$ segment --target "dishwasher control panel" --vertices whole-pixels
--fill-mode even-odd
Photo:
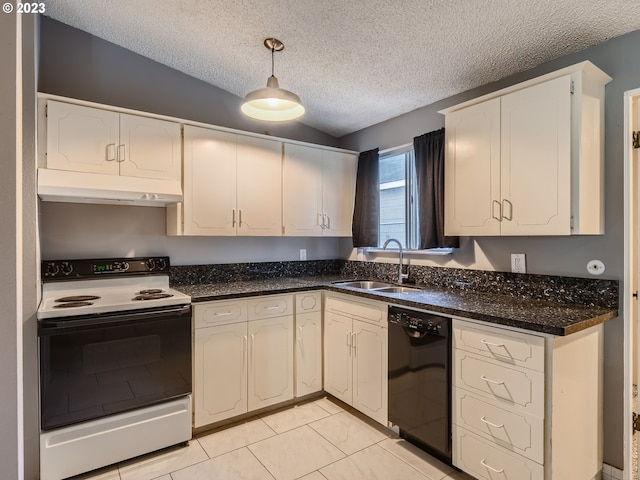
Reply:
[[[389,323],[397,324],[405,328],[415,330],[421,332],[426,332],[444,335],[448,335],[451,323],[451,319],[426,312],[421,312],[391,306],[388,311],[388,319]]]

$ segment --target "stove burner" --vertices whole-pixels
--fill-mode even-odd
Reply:
[[[165,298],[170,297],[174,296],[173,295],[168,293],[152,293],[150,294],[141,294],[134,297],[133,300],[139,301],[152,300]]]
[[[84,306],[89,306],[94,304],[92,302],[84,301],[65,301],[65,303],[61,303],[57,305],[56,305],[52,308],[72,308]]]
[[[88,302],[88,301],[100,299],[100,297],[99,296],[91,295],[77,295],[75,296],[69,296],[60,298],[55,300],[55,302]]]
[[[161,289],[146,289],[141,291],[137,293],[140,295],[155,294],[161,293],[164,291]]]

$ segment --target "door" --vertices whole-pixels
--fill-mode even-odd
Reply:
[[[323,222],[321,216],[322,212],[323,170],[323,150],[301,145],[285,144],[284,149],[283,172],[283,224],[285,229],[284,234],[288,236],[322,236],[323,230],[322,226]]]
[[[47,168],[52,169],[114,175],[119,175],[119,167],[116,156],[116,151],[119,135],[119,114],[111,111],[52,101],[48,101],[47,106]]]
[[[293,398],[293,383],[294,379],[293,358],[293,316],[288,316],[250,321],[248,325],[249,341],[248,407],[250,411],[288,400]]]
[[[181,180],[181,169],[182,161],[181,150],[180,125],[177,123],[132,115],[120,114],[120,140],[118,148],[118,161],[120,165],[120,175],[126,176],[148,178],[172,180]]]
[[[261,138],[237,135],[237,196],[236,201],[238,212],[237,235],[248,236],[280,236],[282,232],[282,146],[281,142]]]
[[[325,311],[324,328],[324,390],[347,404],[352,405],[352,357],[351,353],[352,333],[352,319],[329,311]]]
[[[322,235],[333,237],[350,237],[352,233],[352,224],[355,193],[355,186],[357,159],[355,155],[341,152],[323,151],[323,212],[325,216],[325,228]]]
[[[247,412],[247,323],[234,324],[203,328],[195,330],[194,386],[194,426],[197,427],[242,414]]]
[[[320,311],[296,314],[296,395],[298,397],[322,390],[322,315]]]
[[[236,202],[236,135],[225,132],[189,126],[184,126],[184,235],[195,235],[235,236],[237,219]]]
[[[353,319],[353,407],[386,426],[387,422],[387,389],[388,380],[387,375],[388,369],[387,348],[387,329]]]
[[[501,235],[570,235],[571,197],[571,138],[571,76],[565,76],[503,96],[501,102],[501,198],[502,214]]]
[[[445,118],[446,153],[445,158],[445,235],[500,235],[500,99],[494,99],[447,114]]]

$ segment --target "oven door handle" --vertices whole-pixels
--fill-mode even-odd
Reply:
[[[161,307],[140,311],[111,312],[107,314],[91,315],[87,315],[75,317],[53,318],[40,320],[38,323],[38,336],[56,335],[63,334],[79,330],[93,330],[111,326],[138,324],[170,319],[180,320],[184,317],[190,321],[191,317],[191,304],[172,307]]]

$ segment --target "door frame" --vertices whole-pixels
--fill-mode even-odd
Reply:
[[[624,126],[623,130],[624,154],[624,259],[623,300],[624,335],[624,395],[623,406],[624,410],[623,429],[623,480],[631,480],[632,472],[632,447],[633,433],[631,429],[633,411],[637,408],[633,404],[633,396],[634,368],[633,364],[634,350],[638,348],[638,332],[634,333],[632,313],[634,297],[632,275],[638,275],[638,246],[635,240],[633,216],[638,216],[639,212],[638,205],[632,204],[634,197],[634,179],[639,173],[637,168],[633,164],[633,148],[630,134],[634,125],[633,106],[634,101],[640,101],[640,88],[624,92]]]

